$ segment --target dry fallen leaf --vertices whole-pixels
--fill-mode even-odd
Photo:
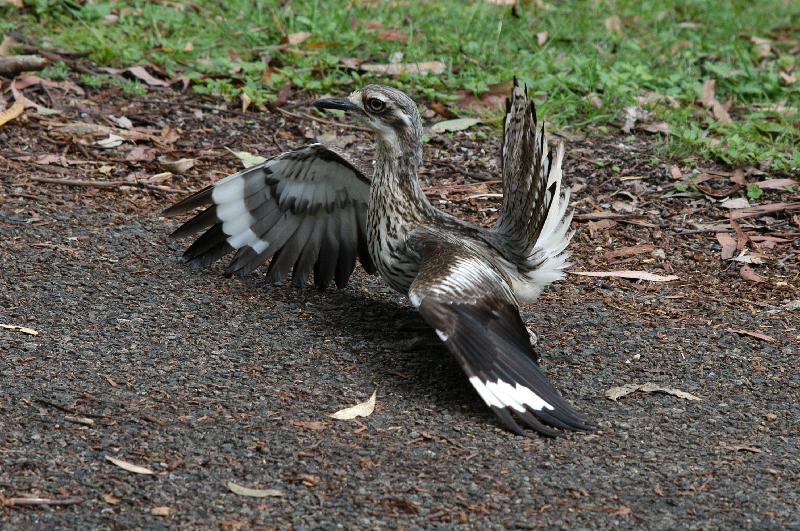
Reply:
[[[96,141],[95,144],[96,145],[103,149],[111,149],[120,146],[124,142],[124,138],[121,137],[114,134],[110,134],[107,138],[100,140]]]
[[[640,129],[650,133],[660,133],[666,135],[671,135],[671,130],[669,124],[666,122],[660,121],[662,122],[648,122],[639,124],[638,129]]]
[[[378,37],[384,40],[395,42],[406,42],[407,37],[401,30],[397,29],[390,28],[381,31],[378,33]]]
[[[121,499],[117,498],[111,494],[103,494],[102,497],[103,501],[107,503],[112,505],[116,505],[120,503]]]
[[[175,161],[161,161],[160,163],[162,167],[166,170],[177,174],[181,174],[187,171],[193,167],[196,163],[196,159],[187,158],[183,158]]]
[[[374,391],[368,400],[351,407],[340,410],[330,415],[333,418],[340,420],[351,420],[357,417],[366,417],[372,414],[375,408],[376,402],[376,391]]]
[[[122,116],[117,117],[113,115],[109,115],[109,119],[120,127],[124,129],[133,129],[133,124],[129,118]]]
[[[715,235],[722,248],[721,251],[721,259],[726,260],[732,259],[737,249],[737,241],[733,237],[726,233],[719,233]]]
[[[770,39],[753,36],[750,39],[753,44],[754,42],[759,57],[763,59],[769,57],[772,48]]]
[[[242,151],[233,151],[226,147],[226,149],[236,156],[243,164],[245,168],[248,168],[265,162],[267,158],[252,154],[248,152]]]
[[[672,275],[662,276],[643,271],[619,271],[597,272],[587,272],[569,271],[569,273],[582,276],[601,277],[614,277],[630,279],[641,280],[656,282],[662,282],[678,280],[679,276]]]
[[[156,174],[155,174],[145,179],[145,182],[149,184],[161,184],[166,182],[172,178],[173,173],[168,171]]]
[[[137,465],[109,456],[105,456],[105,459],[119,467],[127,471],[138,474],[147,475],[153,475],[155,474],[151,469]]]
[[[30,335],[37,336],[39,335],[39,332],[31,328],[16,325],[0,324],[0,328],[19,331],[19,332]]]
[[[256,489],[244,487],[233,482],[229,481],[226,485],[232,492],[238,495],[258,498],[271,497],[283,497],[284,493],[277,489]]]
[[[540,47],[545,45],[547,41],[549,36],[548,32],[537,32],[536,35],[537,43]]]
[[[798,181],[788,178],[778,178],[774,179],[767,179],[763,181],[753,183],[757,186],[762,189],[770,189],[781,190],[793,187],[798,185]]]
[[[616,401],[621,398],[637,391],[649,393],[659,392],[669,394],[684,399],[694,401],[700,401],[700,398],[690,393],[680,390],[672,388],[664,387],[658,384],[649,382],[640,384],[628,384],[621,386],[612,388],[605,392],[606,397],[613,401]]]
[[[170,84],[163,80],[156,78],[149,73],[144,67],[140,66],[135,66],[127,69],[130,74],[144,82],[150,86],[157,86],[166,87]]]
[[[605,19],[604,24],[607,30],[612,33],[620,33],[622,30],[622,21],[620,17],[615,15]]]
[[[24,97],[20,96],[21,97],[15,97],[14,103],[7,109],[1,112],[0,113],[0,126],[20,116],[24,110]]]
[[[240,94],[240,99],[242,103],[241,111],[246,112],[252,102],[252,99],[248,96],[246,92],[242,91]]]
[[[714,118],[721,123],[729,123],[732,121],[727,109],[716,99],[715,90],[716,80],[712,79],[705,80],[702,86],[701,103],[712,111]]]
[[[285,38],[285,42],[291,45],[296,45],[301,43],[311,37],[313,35],[309,32],[298,32],[289,35]]]
[[[151,509],[150,514],[155,516],[168,517],[171,515],[171,509],[166,506],[158,506],[160,507],[155,507]]]
[[[775,338],[771,336],[758,332],[741,329],[726,328],[726,330],[730,332],[739,334],[746,335],[760,339],[769,342],[774,342]]]
[[[457,119],[447,120],[436,123],[431,127],[431,131],[435,133],[453,132],[465,130],[481,122],[480,120],[475,118],[459,118]]]
[[[154,160],[159,152],[154,148],[140,145],[135,147],[126,155],[125,160],[131,162],[149,162]]]
[[[749,208],[750,204],[747,198],[741,197],[727,199],[719,204],[724,208],[731,209],[731,210]]]
[[[746,280],[751,282],[760,283],[767,282],[768,279],[756,273],[752,268],[747,265],[743,265],[739,272],[741,277]]]

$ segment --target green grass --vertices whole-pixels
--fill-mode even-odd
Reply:
[[[428,99],[454,103],[460,88],[477,94],[516,75],[532,88],[547,119],[560,128],[585,128],[602,134],[614,132],[626,106],[637,104],[637,97],[652,94],[642,106],[670,125],[672,134],[661,139],[662,156],[716,159],[734,165],[755,165],[771,171],[796,173],[800,168],[800,114],[800,81],[790,84],[781,79],[781,72],[800,78],[800,66],[791,51],[800,45],[800,2],[789,0],[732,1],[668,0],[544,0],[520,1],[517,19],[508,8],[483,1],[359,0],[302,0],[283,2],[219,1],[171,2],[36,0],[23,10],[0,6],[0,31],[19,27],[60,47],[89,52],[95,62],[116,66],[155,63],[173,74],[191,77],[195,90],[232,99],[244,91],[256,104],[271,100],[286,81],[311,92],[345,93],[368,81],[388,81],[345,69],[341,57],[356,57],[385,64],[393,52],[402,51],[405,61],[441,61],[449,65],[445,75],[407,75],[389,82]],[[732,124],[719,123],[697,103],[704,79],[716,79],[718,101],[732,100]],[[405,43],[382,40],[366,23],[370,20],[401,31],[409,38]],[[298,46],[279,48],[280,38],[304,30],[313,36]],[[769,55],[762,58],[752,36],[770,39]],[[622,30],[610,31],[604,21],[611,16],[619,16]],[[266,58],[272,57],[273,71],[262,78]],[[543,47],[536,44],[539,31],[550,35]]]

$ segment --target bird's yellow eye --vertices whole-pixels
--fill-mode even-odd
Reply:
[[[384,110],[387,104],[382,100],[378,98],[368,98],[367,101],[367,106],[371,112],[380,112]]]

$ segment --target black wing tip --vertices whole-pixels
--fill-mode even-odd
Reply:
[[[209,185],[201,190],[192,194],[180,201],[162,211],[162,215],[166,217],[174,217],[192,210],[200,206],[205,206],[213,204],[211,196],[214,185]]]
[[[490,406],[492,410],[504,428],[518,435],[525,436],[531,436],[531,432],[526,432],[514,418],[518,417],[524,426],[533,430],[540,435],[552,438],[563,436],[570,432],[577,432],[586,433],[596,431],[597,427],[584,420],[571,411],[567,418],[561,417],[541,411],[529,410],[521,412],[509,407]]]

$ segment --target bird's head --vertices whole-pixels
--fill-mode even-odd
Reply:
[[[376,133],[380,142],[394,150],[406,148],[417,149],[421,142],[422,134],[422,126],[420,114],[414,101],[407,95],[401,91],[387,86],[372,84],[353,92],[346,98],[328,98],[315,101],[314,106],[319,109],[338,109],[351,113]]]

